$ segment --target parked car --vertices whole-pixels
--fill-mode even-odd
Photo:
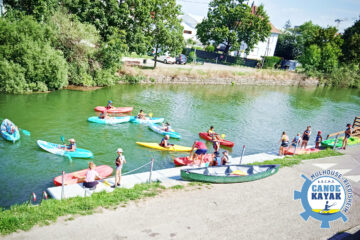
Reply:
[[[168,63],[170,64],[174,64],[176,62],[176,58],[174,57],[168,56],[170,55],[161,55],[163,56],[159,56],[157,59],[157,61],[161,61],[166,64]]]
[[[187,59],[186,55],[182,54],[181,54],[177,57],[176,58],[176,64],[186,64],[187,63]]]

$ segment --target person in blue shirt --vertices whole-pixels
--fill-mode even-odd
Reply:
[[[320,148],[320,144],[323,140],[322,136],[321,135],[322,132],[320,131],[318,131],[318,133],[316,137],[315,144],[315,148],[319,149]]]
[[[70,144],[69,145],[65,145],[64,147],[61,148],[64,149],[65,151],[69,151],[73,152],[76,151],[76,146],[75,139],[71,138],[73,139],[69,139]]]

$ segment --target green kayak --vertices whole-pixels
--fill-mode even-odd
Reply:
[[[216,166],[199,168],[185,169],[181,169],[181,177],[185,180],[206,182],[215,183],[236,183],[252,181],[264,178],[272,175],[278,172],[280,165],[226,165],[224,166]]]
[[[321,146],[329,147],[333,147],[334,145],[335,139],[328,139],[321,142]],[[360,138],[358,137],[350,137],[348,141],[348,145],[360,144]],[[337,142],[336,145],[336,147],[341,148],[342,146],[344,137],[340,137]]]

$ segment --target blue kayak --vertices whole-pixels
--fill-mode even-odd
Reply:
[[[121,123],[128,122],[130,121],[132,117],[131,116],[117,117],[111,117],[103,119],[100,118],[96,116],[92,116],[94,117],[89,117],[88,120],[90,122],[102,124],[117,124]]]
[[[14,123],[7,119],[4,119],[1,124],[0,129],[1,135],[5,140],[10,141],[14,143],[18,140],[20,139],[20,134],[18,129]]]
[[[165,135],[169,135],[169,137],[174,138],[180,139],[181,137],[182,136],[178,133],[172,130],[168,131],[164,131],[161,126],[157,125],[158,124],[149,123],[148,125],[150,129],[157,133],[158,133],[165,136]]]
[[[63,145],[61,145],[48,142],[40,140],[37,140],[37,143],[40,148],[44,149],[44,150],[57,155],[64,156],[70,158],[93,158],[93,153],[90,151],[85,149],[77,148],[76,147],[76,151],[73,152],[64,150],[65,149],[61,149],[61,147],[66,147]]]
[[[139,119],[133,116],[132,115],[130,122],[135,123],[147,124],[152,123],[160,123],[164,122],[164,118],[151,118],[143,119]]]

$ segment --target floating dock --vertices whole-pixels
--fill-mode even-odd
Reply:
[[[114,176],[106,179],[110,184],[109,186],[107,185],[100,181],[95,190],[90,190],[84,187],[82,183],[76,184],[67,185],[62,188],[62,186],[56,186],[48,188],[47,191],[52,198],[59,200],[63,198],[82,197],[91,196],[95,192],[99,192],[103,191],[110,192],[114,191],[114,188],[109,187],[114,185],[115,180]],[[177,167],[153,171],[152,170],[151,177],[151,181],[159,181],[162,185],[166,187],[170,187],[176,185],[183,185],[187,183],[181,179],[180,174],[180,170],[184,168],[191,168],[191,166],[185,166],[183,167]],[[150,172],[143,172],[141,173],[126,175],[121,177],[121,187],[127,188],[131,188],[137,184],[149,182]],[[272,160],[280,157],[273,152],[271,153],[263,153],[243,156],[241,164],[247,164],[255,162],[262,162],[268,160]],[[241,157],[231,158],[231,164],[240,164]]]

